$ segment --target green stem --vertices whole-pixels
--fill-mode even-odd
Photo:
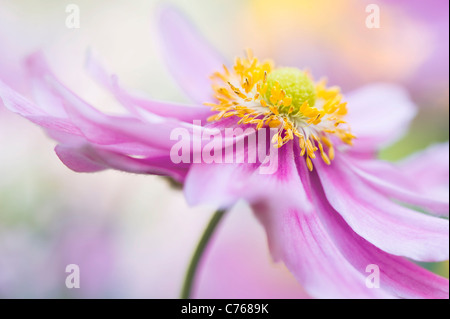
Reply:
[[[225,210],[217,210],[214,214],[206,228],[199,242],[193,255],[186,273],[185,278],[181,292],[180,298],[185,299],[190,299],[197,269],[203,255],[214,232],[221,220],[225,213]]]

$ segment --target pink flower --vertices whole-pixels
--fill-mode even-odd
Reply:
[[[190,26],[177,12],[162,10],[161,23],[164,54],[174,76],[193,101],[193,105],[156,101],[133,94],[120,86],[116,76],[109,76],[91,56],[88,62],[88,70],[129,112],[125,115],[109,115],[101,112],[81,99],[53,75],[41,54],[32,55],[26,63],[36,89],[33,103],[0,82],[0,95],[8,108],[41,126],[59,143],[55,151],[63,163],[76,172],[95,172],[110,168],[133,173],[166,175],[183,184],[187,201],[191,204],[212,204],[225,210],[241,199],[247,200],[266,229],[272,255],[277,260],[282,260],[309,294],[316,297],[367,298],[448,298],[448,281],[418,266],[407,259],[430,262],[447,260],[449,252],[449,222],[439,216],[448,216],[448,195],[443,191],[448,185],[448,144],[436,146],[403,163],[394,164],[374,159],[378,149],[401,137],[416,112],[405,91],[393,85],[379,84],[369,86],[347,95],[345,102],[337,87],[327,88],[324,82],[315,83],[306,72],[289,68],[275,68],[271,62],[260,62],[249,53],[248,58],[237,60],[234,68],[222,68],[222,59]],[[200,134],[237,127],[265,130],[276,128],[277,134],[271,140],[278,149],[278,170],[273,174],[260,174],[261,163],[173,163],[170,153],[174,144],[170,133],[184,127],[195,141]],[[369,265],[376,265],[380,272],[380,288],[369,288],[366,284]],[[430,214],[423,214],[398,202],[421,208]],[[254,150],[247,144],[243,154],[246,158]],[[234,143],[249,136],[243,134],[228,141]],[[201,126],[192,126],[193,121],[199,121]],[[258,147],[266,144],[259,140]]]

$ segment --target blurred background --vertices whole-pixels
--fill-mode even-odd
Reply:
[[[345,93],[370,82],[388,81],[400,84],[407,88],[421,109],[407,137],[380,153],[381,158],[395,161],[429,145],[449,138],[449,39],[449,2],[445,0],[422,1],[302,0],[177,0],[168,1],[136,0],[132,2],[123,0],[94,1],[82,0],[0,0],[0,78],[26,95],[27,87],[20,64],[27,54],[39,49],[47,55],[56,74],[84,98],[104,110],[114,110],[118,105],[85,74],[83,64],[87,49],[95,51],[109,70],[114,71],[126,87],[135,88],[159,99],[186,101],[165,67],[158,45],[157,14],[159,6],[169,3],[185,13],[212,44],[230,60],[251,47],[259,58],[272,58],[277,64],[308,68],[316,78],[327,76],[331,85],[339,85]],[[140,176],[110,171],[94,174],[78,174],[66,169],[53,152],[54,143],[38,127],[0,107],[0,298],[177,298],[186,268],[197,241],[214,208],[210,207],[188,207],[181,192],[173,188],[166,180],[153,176]],[[271,261],[264,232],[245,204],[240,203],[228,214],[200,271],[195,298],[308,298],[306,294],[284,266]],[[79,264],[81,276],[80,289],[66,289],[67,264]],[[380,28],[366,28],[366,6],[372,2],[380,7]],[[80,29],[66,28],[66,7],[75,3],[80,9]],[[422,265],[448,278],[448,262]]]

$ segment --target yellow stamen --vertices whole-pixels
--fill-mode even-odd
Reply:
[[[312,171],[313,171],[313,165],[311,160],[308,156],[306,159],[306,163],[309,170]]]
[[[271,61],[261,61],[254,57],[252,50],[248,49],[245,58],[236,58],[234,68],[228,68],[224,64],[223,71],[214,73],[211,77],[217,103],[204,103],[218,113],[209,117],[208,121],[219,121],[224,118],[237,117],[238,124],[253,124],[258,131],[264,127],[277,128],[279,132],[273,136],[271,143],[278,149],[290,141],[297,139],[300,150],[300,156],[305,156],[308,169],[313,170],[312,159],[316,158],[316,152],[319,151],[321,159],[329,166],[335,157],[335,151],[331,137],[351,146],[355,137],[351,132],[349,126],[344,119],[347,113],[347,102],[342,102],[343,98],[338,87],[326,87],[326,80],[322,80],[314,84],[310,73],[292,68],[283,68],[275,69]]]

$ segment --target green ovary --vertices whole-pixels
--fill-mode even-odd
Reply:
[[[316,99],[316,92],[314,83],[306,73],[296,68],[279,68],[269,73],[267,79],[268,89],[265,95],[266,102],[270,102],[271,88],[278,82],[281,89],[284,90],[287,96],[292,98],[293,113],[297,113],[301,105],[306,101],[309,103],[309,106],[314,106]],[[284,108],[279,109],[283,112],[288,111]]]

